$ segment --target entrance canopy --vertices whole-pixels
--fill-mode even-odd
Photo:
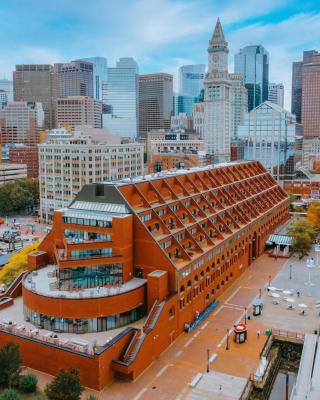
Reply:
[[[292,245],[292,237],[290,236],[273,234],[271,235],[270,235],[266,244],[271,245],[283,245],[288,246]]]

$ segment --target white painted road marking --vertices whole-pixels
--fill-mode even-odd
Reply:
[[[210,322],[211,321],[207,321],[200,329],[203,330],[207,327]]]
[[[134,400],[139,400],[142,396],[147,390],[146,386],[145,388],[144,388],[141,390],[140,391],[133,399]]]
[[[164,373],[166,369],[174,365],[172,364],[168,364],[162,368],[156,375],[158,377],[159,377]]]
[[[190,339],[185,343],[184,347],[188,347],[191,343],[193,340],[193,338]]]

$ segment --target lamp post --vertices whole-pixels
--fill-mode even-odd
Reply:
[[[226,350],[229,350],[230,349],[229,342],[229,329],[227,329],[226,344]]]
[[[244,323],[246,326],[247,320],[247,307],[244,307]]]
[[[209,373],[210,367],[210,351],[211,350],[207,349],[207,373]]]
[[[289,270],[289,278],[291,281],[292,277],[292,266],[290,263]]]
[[[262,295],[262,291],[260,287],[259,289],[259,297],[260,299]]]

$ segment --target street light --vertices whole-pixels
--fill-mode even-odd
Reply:
[[[269,281],[268,286],[271,286],[271,275],[269,275]]]
[[[290,263],[289,270],[289,278],[291,281],[292,277],[292,266]]]
[[[247,320],[247,307],[244,307],[244,311],[245,309],[244,314],[244,323],[246,326]]]
[[[230,349],[229,342],[229,329],[227,329],[226,345],[226,350],[229,350]]]
[[[207,373],[209,373],[210,367],[210,351],[211,350],[207,349]]]

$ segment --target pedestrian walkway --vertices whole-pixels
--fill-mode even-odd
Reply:
[[[210,355],[217,354],[216,358],[210,365],[210,370],[248,380],[251,373],[255,372],[259,364],[259,356],[267,338],[264,334],[258,338],[256,334],[257,330],[264,332],[265,326],[255,320],[248,320],[248,341],[244,344],[235,344],[230,335],[230,350],[226,350],[227,331],[230,331],[234,324],[244,320],[245,306],[249,309],[250,305],[259,292],[281,269],[286,261],[282,259],[274,260],[264,254],[252,264],[243,274],[219,299],[219,305],[207,319],[191,333],[180,335],[170,348],[165,352],[134,382],[115,381],[100,394],[100,399],[122,400],[127,397],[134,400],[161,399],[171,400],[178,399],[188,399],[192,389],[189,384],[198,373],[206,374],[207,360],[207,349],[211,350]],[[224,399],[219,394],[217,399]]]

